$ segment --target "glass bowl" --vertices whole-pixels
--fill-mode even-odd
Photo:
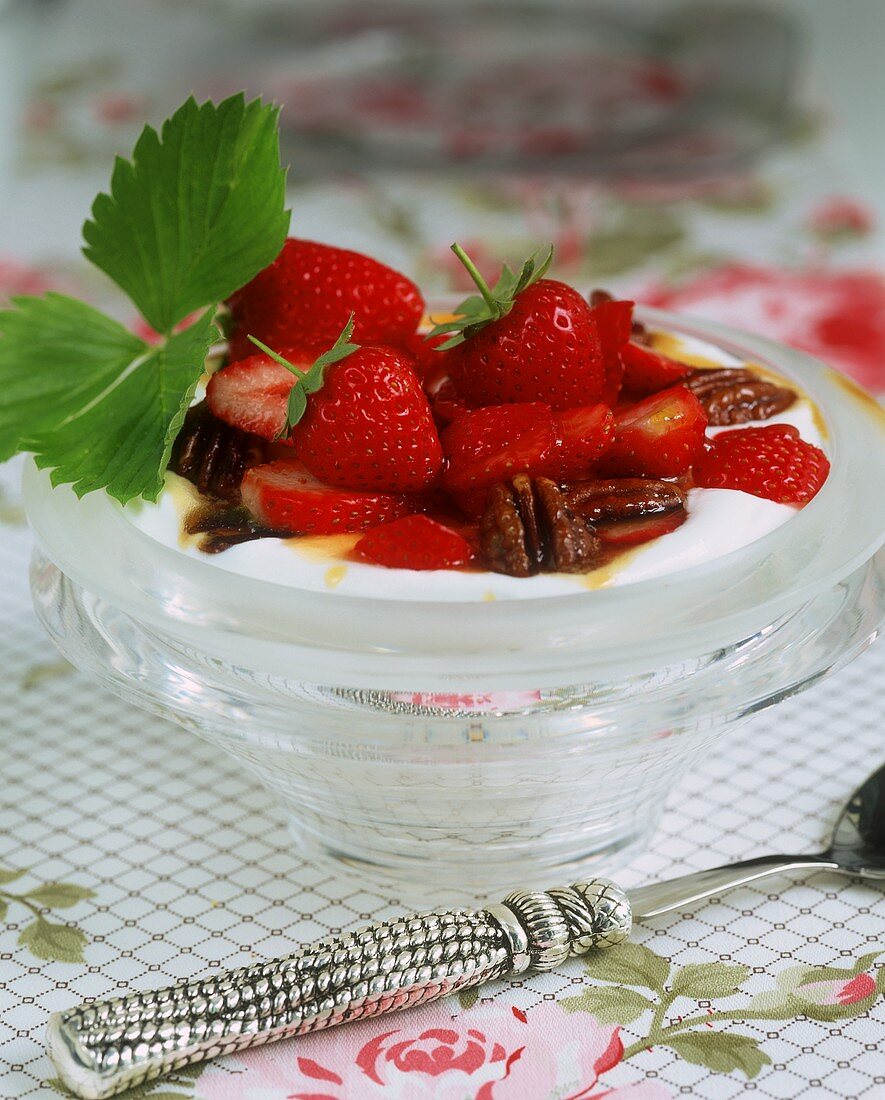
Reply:
[[[536,599],[459,602],[420,601],[301,590],[228,573],[164,546],[134,527],[106,494],[94,493],[81,500],[31,465],[25,473],[25,502],[37,539],[31,582],[37,613],[69,661],[135,704],[173,719],[234,755],[276,794],[300,856],[344,863],[401,898],[467,900],[517,885],[567,881],[586,871],[607,873],[647,846],[669,792],[700,751],[748,716],[799,691],[858,655],[876,634],[885,614],[885,416],[876,402],[843,376],[798,352],[724,328],[648,310],[641,315],[652,327],[700,339],[794,379],[823,413],[832,473],[816,498],[781,527],[732,554],[659,579]]]

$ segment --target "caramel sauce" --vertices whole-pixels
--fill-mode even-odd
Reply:
[[[852,398],[860,404],[863,410],[871,416],[880,426],[885,427],[885,409],[878,399],[848,376],[834,369],[830,369],[831,379]]]
[[[333,561],[348,557],[364,532],[354,532],[323,536],[296,536],[285,538],[286,545],[292,550],[309,560],[314,562]]]
[[[349,568],[343,564],[329,566],[324,575],[324,582],[328,588],[333,589],[337,587],[344,579]]]

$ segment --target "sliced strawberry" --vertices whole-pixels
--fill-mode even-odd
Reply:
[[[572,479],[586,478],[594,464],[610,444],[614,429],[614,417],[610,409],[604,403],[576,408],[553,414],[556,438],[554,447],[543,473],[552,479],[566,481]]]
[[[622,351],[622,358],[624,365],[623,387],[631,396],[640,397],[651,395],[676,384],[692,372],[692,367],[633,342],[627,342]]]
[[[548,405],[541,403],[522,403],[475,409],[462,416],[444,431],[442,441],[449,465],[443,476],[443,485],[447,490],[456,492],[487,487],[521,472],[536,474],[541,472],[555,444],[555,432],[552,411]]]
[[[212,376],[207,387],[206,398],[210,410],[215,416],[229,424],[272,441],[285,426],[287,401],[295,379],[292,373],[262,352],[232,363]],[[315,357],[296,348],[283,348],[281,354],[296,366],[308,368]]]
[[[327,535],[364,530],[375,525],[406,515],[412,510],[412,502],[408,497],[401,495],[362,492],[332,488],[319,482],[296,460],[278,460],[249,470],[242,483],[242,499],[251,514],[262,524],[272,529],[298,535]]]
[[[459,396],[451,380],[446,377],[437,385],[429,396],[432,411],[437,422],[443,425],[448,425],[471,411],[471,407]]]
[[[622,389],[624,378],[624,367],[622,352],[630,337],[632,328],[633,301],[603,300],[596,303],[591,310],[591,315],[595,325],[601,350],[605,379],[601,400],[611,407],[615,405]]]
[[[796,427],[786,425],[771,425],[763,427],[741,429],[720,433],[711,443],[693,467],[695,484],[702,487],[733,489],[781,503],[803,504],[812,499],[824,483],[829,473],[830,464],[823,450],[801,439]]]
[[[683,508],[670,513],[645,516],[630,520],[622,520],[593,526],[595,532],[604,543],[622,548],[638,545],[647,542],[674,531],[686,521],[687,514]]]
[[[354,556],[361,560],[390,568],[417,570],[453,569],[465,565],[473,559],[473,551],[469,543],[459,534],[425,515],[412,515],[375,527],[363,536],[354,549]]]
[[[598,469],[603,475],[618,476],[673,477],[686,473],[703,452],[707,419],[703,406],[685,386],[678,385],[616,411],[613,441],[599,462]]]
[[[489,490],[489,485],[478,488],[449,492],[449,498],[463,514],[473,521],[481,518],[484,512]]]

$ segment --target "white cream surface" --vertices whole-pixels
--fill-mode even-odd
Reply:
[[[225,573],[233,573],[289,587],[366,598],[443,602],[526,599],[573,594],[587,589],[615,587],[674,574],[739,550],[791,520],[797,509],[731,490],[693,489],[688,496],[688,520],[676,531],[633,549],[597,571],[582,576],[550,574],[518,579],[489,572],[432,571],[428,572],[389,569],[336,558],[327,545],[320,551],[318,539],[263,539],[241,544],[211,556],[181,537],[182,493],[166,491],[156,504],[131,506],[125,510],[129,520],[149,537],[218,571],[221,584]],[[824,445],[818,419],[808,401],[801,398],[791,409],[764,422],[793,424],[807,442]],[[701,341],[684,341],[684,350],[730,366],[738,362]],[[734,428],[711,430],[710,435]]]

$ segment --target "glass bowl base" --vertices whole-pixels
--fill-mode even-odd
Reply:
[[[659,819],[659,815],[633,833],[612,838],[600,846],[575,854],[570,847],[557,859],[554,853],[546,853],[542,860],[525,856],[517,860],[481,861],[468,865],[435,861],[429,870],[427,859],[419,856],[394,862],[377,862],[355,836],[355,847],[349,850],[338,846],[306,829],[297,817],[290,816],[286,822],[299,856],[338,879],[353,882],[386,898],[390,904],[420,910],[430,907],[458,905],[472,906],[498,901],[513,889],[561,886],[593,877],[616,877],[618,872],[647,849]]]

